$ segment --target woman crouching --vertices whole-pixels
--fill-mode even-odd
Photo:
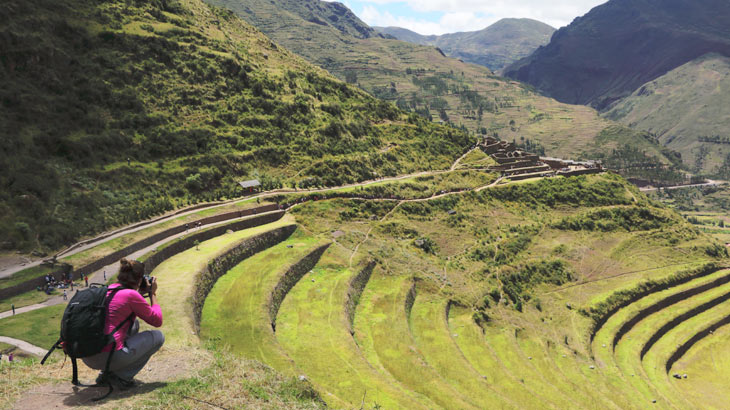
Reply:
[[[150,284],[144,276],[144,263],[122,259],[116,283],[109,286],[107,298],[111,297],[106,315],[105,332],[109,333],[122,324],[113,335],[115,342],[104,348],[101,353],[82,359],[86,365],[93,369],[102,370],[96,380],[97,384],[111,383],[123,389],[135,387],[134,377],[145,365],[153,354],[158,351],[164,342],[164,334],[158,330],[139,332],[139,318],[154,327],[160,327],[163,321],[161,308],[157,302],[156,292],[157,284],[153,277]],[[115,349],[109,365],[109,373],[104,372],[108,356],[113,347]],[[150,305],[141,292],[140,287],[150,296]]]

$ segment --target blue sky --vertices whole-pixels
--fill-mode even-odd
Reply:
[[[576,17],[583,15],[593,8],[607,0],[442,0],[338,0],[347,6],[364,21],[371,26],[399,26],[425,35],[480,30],[503,18],[530,18],[541,21],[557,28],[567,25]]]

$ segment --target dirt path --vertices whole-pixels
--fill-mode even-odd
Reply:
[[[119,262],[115,262],[100,269],[89,276],[89,283],[106,283],[105,276],[106,271],[106,280],[119,271]],[[184,236],[201,229],[202,228],[193,228],[188,231],[171,236],[138,251],[126,256],[129,259],[135,259],[177,238]],[[15,315],[30,311],[67,302],[63,300],[63,295],[58,295],[48,299],[44,302],[15,309]],[[206,228],[228,223],[252,217],[250,215],[242,218],[238,218],[205,225]],[[12,316],[12,311],[0,312],[0,319]],[[66,289],[68,294],[67,299],[71,299],[72,293],[70,289]],[[74,292],[81,288],[83,290],[84,286],[74,286]],[[269,213],[260,213],[252,216],[258,217]],[[63,292],[63,288],[59,291]]]
[[[399,180],[421,176],[434,175],[450,172],[452,170],[440,170],[436,171],[425,171],[392,177],[382,178],[334,187],[301,190],[291,189],[282,189],[266,192],[256,195],[220,202],[213,203],[208,206],[202,206],[187,211],[179,210],[164,216],[141,222],[109,232],[101,234],[97,237],[79,242],[59,252],[56,257],[67,257],[86,250],[106,241],[184,216],[208,209],[212,209],[254,199],[264,199],[281,194],[302,193],[314,193],[331,191],[341,189],[367,186],[372,184]],[[19,271],[40,265],[44,259],[32,261],[26,256],[20,256],[13,258],[7,257],[0,261],[0,278],[8,277]]]
[[[699,184],[682,185],[678,185],[665,187],[653,187],[639,188],[640,191],[643,192],[663,190],[673,190],[685,188],[699,187],[712,186],[718,186],[727,184],[727,181],[713,180],[708,179],[707,182]]]
[[[0,336],[0,342],[9,344],[17,347],[26,352],[42,356],[46,354],[47,350],[43,348],[36,346],[24,341],[10,337]]]
[[[460,162],[469,154],[475,150],[479,148],[477,147],[473,147],[465,153],[454,162],[450,168],[450,171],[454,171]]]

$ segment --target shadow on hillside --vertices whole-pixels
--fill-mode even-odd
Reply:
[[[63,400],[63,404],[70,407],[79,406],[86,406],[95,404],[94,399],[102,396],[107,393],[107,387],[73,387],[70,395]],[[149,392],[168,385],[164,382],[154,382],[150,383],[143,383],[138,387],[123,391],[117,388],[105,399],[99,402],[99,404],[107,403],[116,400],[124,399]]]

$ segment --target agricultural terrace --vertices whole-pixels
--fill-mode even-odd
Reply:
[[[727,256],[721,246],[672,211],[650,200],[617,176],[593,176],[536,180],[422,200],[406,199],[376,201],[359,198],[334,198],[300,202],[290,211],[307,236],[333,241],[314,267],[292,287],[279,309],[272,328],[262,290],[271,289],[286,265],[279,263],[270,268],[250,258],[218,281],[204,308],[201,335],[247,357],[259,359],[286,373],[308,377],[330,406],[484,408],[647,408],[660,402],[669,407],[697,407],[712,402],[684,399],[675,384],[689,379],[673,379],[664,368],[675,347],[724,317],[725,271],[720,267]],[[635,328],[655,331],[671,321],[677,325],[645,356],[658,364],[652,373],[638,356],[643,345],[638,335],[621,337],[613,351],[612,341],[623,324],[652,299],[704,285],[708,293],[694,291],[691,303],[683,300],[671,308],[635,321]],[[640,348],[636,354],[622,352],[627,341]],[[353,316],[347,310],[354,293],[358,302]],[[361,275],[369,260],[376,264],[371,274]],[[232,310],[226,302],[241,304]],[[690,315],[702,309],[703,317]]]
[[[332,407],[395,408],[647,408],[655,406],[678,408],[717,406],[723,402],[698,384],[725,365],[709,359],[728,334],[724,326],[730,313],[730,270],[723,269],[727,256],[724,247],[669,209],[650,200],[618,176],[604,174],[578,177],[539,179],[444,194],[431,187],[424,191],[409,184],[441,184],[442,178],[386,183],[387,190],[403,188],[403,199],[342,198],[282,196],[275,201],[295,203],[284,218],[275,223],[225,234],[183,251],[163,262],[152,273],[159,278],[167,339],[160,362],[190,348],[200,357],[238,357],[269,366],[279,372],[278,380],[296,380],[318,391],[314,397]],[[191,381],[191,373],[236,389],[237,382],[247,387],[231,393],[230,402],[243,403],[254,388],[238,375],[227,382],[204,366],[188,369],[175,381],[145,397],[172,406],[170,395],[189,390],[202,397],[211,397],[212,386]],[[13,328],[14,337],[43,341],[33,331]],[[432,197],[412,198],[415,191],[436,192]],[[689,397],[682,383],[700,386]],[[0,320],[0,330],[12,323]]]

